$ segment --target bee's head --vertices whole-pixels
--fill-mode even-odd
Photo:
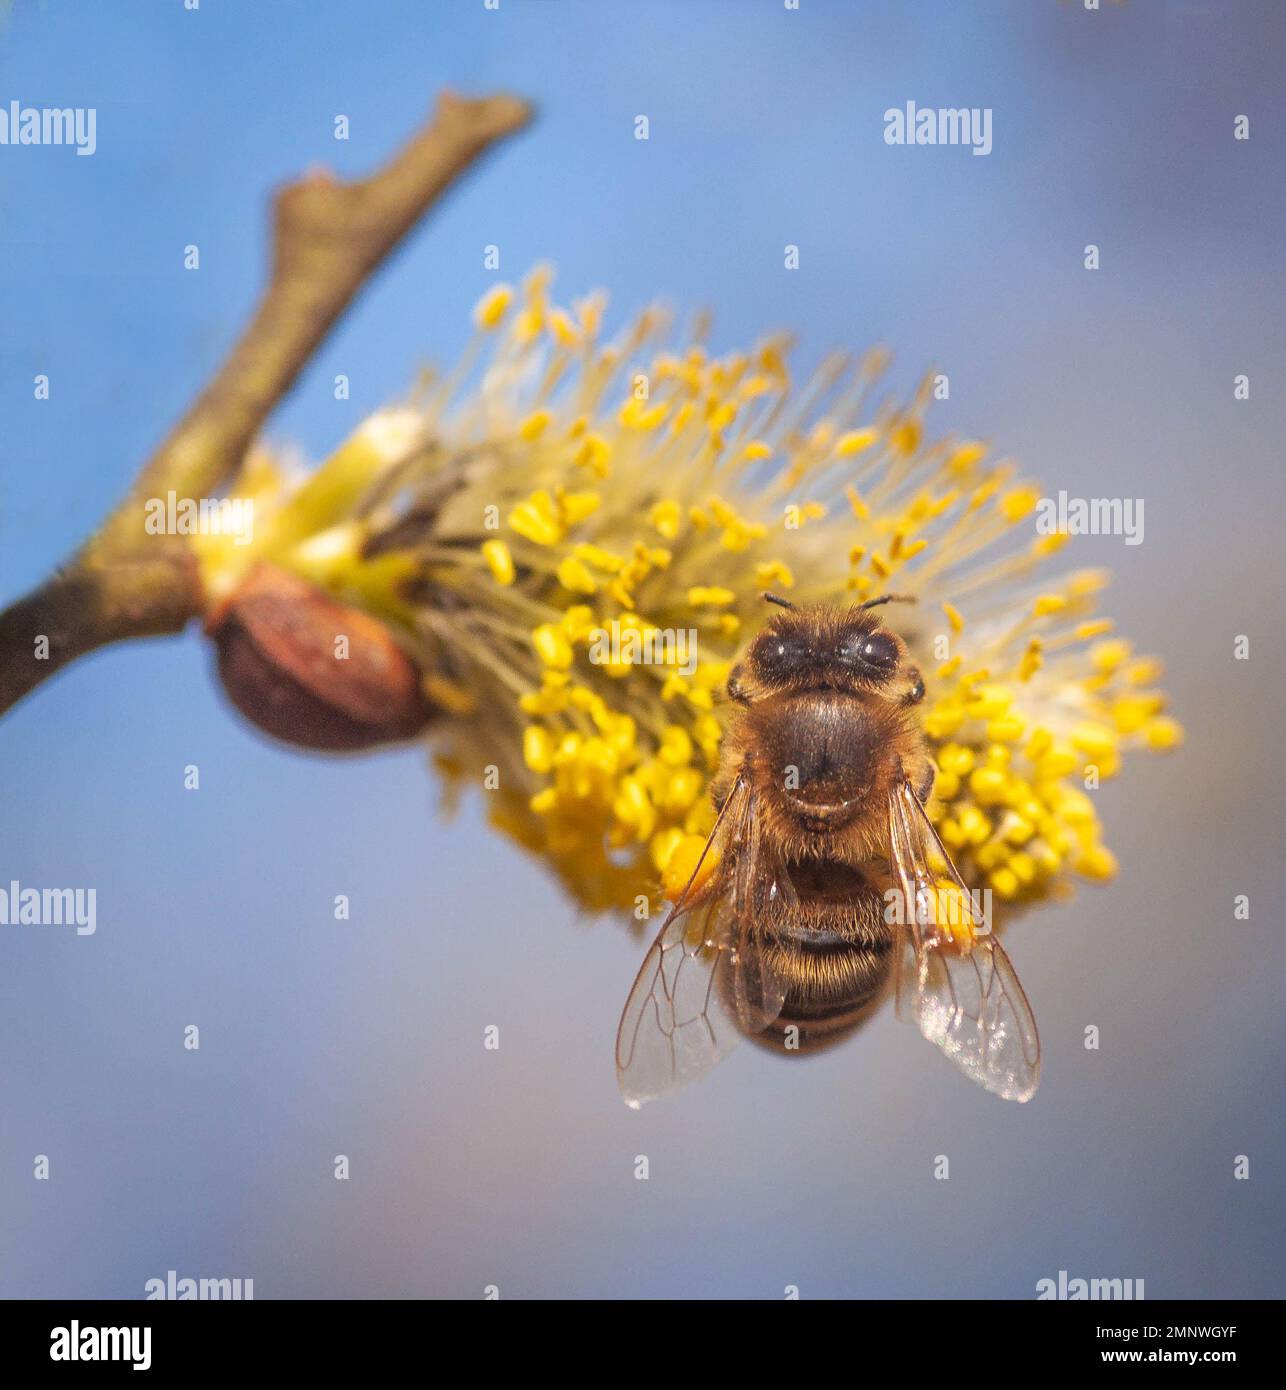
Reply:
[[[728,681],[730,697],[747,707],[739,723],[744,747],[752,750],[761,793],[793,835],[820,836],[850,829],[867,849],[886,828],[884,792],[905,774],[931,787],[931,760],[909,708],[924,696],[924,685],[901,637],[881,624],[875,610],[887,599],[847,608],[822,607],[799,609],[776,600],[781,608],[752,642]]]
[[[902,685],[913,668],[908,668],[906,647],[897,635],[882,625],[873,609],[895,596],[844,609],[798,609],[769,594],[768,598],[782,608],[750,645],[742,665],[734,675],[732,696],[739,699],[737,687],[762,694],[830,687],[856,694],[889,694]]]

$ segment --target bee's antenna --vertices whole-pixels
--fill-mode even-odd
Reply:
[[[867,609],[894,602],[916,603],[916,596],[903,594],[888,594],[868,600],[855,606],[859,609]]]
[[[765,592],[762,596],[764,600],[768,602],[790,610],[795,610],[797,606],[782,596],[769,592]]]

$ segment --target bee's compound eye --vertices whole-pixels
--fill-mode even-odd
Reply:
[[[886,633],[875,632],[855,635],[845,640],[839,649],[839,658],[844,664],[864,667],[875,672],[884,673],[892,671],[898,663],[899,653],[896,641]]]
[[[769,632],[757,639],[751,650],[751,658],[759,674],[766,679],[786,678],[809,660],[810,652],[805,643],[794,637]]]

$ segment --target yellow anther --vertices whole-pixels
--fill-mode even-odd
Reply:
[[[552,768],[555,748],[548,730],[540,726],[533,725],[526,728],[523,735],[523,755],[526,766],[538,773],[547,773]]]
[[[515,565],[509,547],[502,541],[493,539],[483,543],[481,547],[482,554],[494,578],[502,585],[508,586],[514,582],[516,575]]]
[[[868,427],[846,432],[839,437],[835,445],[835,454],[840,457],[852,457],[870,448],[880,436],[878,430]]]
[[[557,574],[559,582],[567,589],[577,593],[594,594],[599,586],[584,561],[574,555],[563,558],[558,567]]]
[[[513,295],[512,287],[506,284],[500,284],[487,291],[480,299],[474,308],[474,319],[477,326],[485,331],[489,331],[497,327],[504,317],[512,301]]]
[[[571,666],[573,659],[573,650],[564,633],[556,625],[545,623],[535,628],[532,633],[533,645],[542,662],[546,665],[556,669],[565,670]]]
[[[526,417],[519,426],[519,434],[526,442],[532,442],[539,438],[547,428],[551,421],[551,414],[546,410],[536,410]]]

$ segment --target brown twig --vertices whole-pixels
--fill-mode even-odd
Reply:
[[[139,474],[126,498],[83,549],[47,582],[0,614],[0,714],[67,662],[94,649],[124,638],[176,633],[202,610],[194,559],[183,537],[150,535],[145,531],[145,500],[173,491],[180,497],[203,498],[217,491],[232,475],[267,418],[362,285],[446,188],[494,142],[520,129],[531,115],[527,103],[507,95],[469,100],[443,93],[434,116],[388,164],[369,178],[346,183],[321,170],[281,189],[275,200],[271,276],[251,322],[220,370]],[[47,639],[48,655],[41,657],[41,637]]]

